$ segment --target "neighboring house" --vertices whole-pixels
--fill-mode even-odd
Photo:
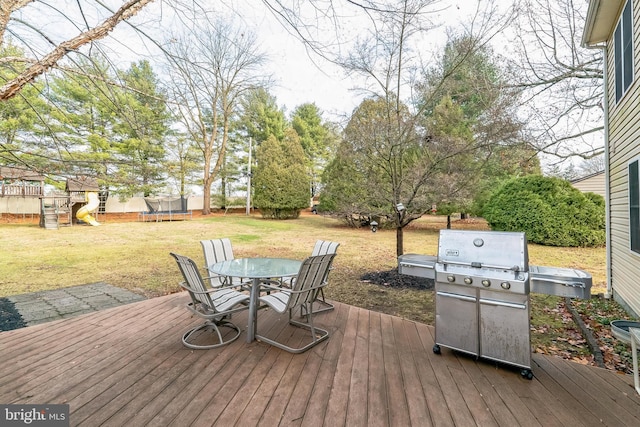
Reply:
[[[584,193],[586,192],[590,192],[601,195],[602,197],[606,197],[605,184],[605,171],[601,171],[576,179],[569,181],[573,187],[579,190]]]
[[[638,80],[640,43],[640,0],[590,0],[582,41],[583,47],[603,49],[604,67],[605,156],[605,182],[607,206],[607,247],[608,293],[635,315],[640,315],[640,102],[640,84]]]

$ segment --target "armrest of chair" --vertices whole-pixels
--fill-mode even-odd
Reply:
[[[267,284],[261,284],[260,287],[261,290],[266,289],[270,290],[283,291],[292,294],[302,293],[311,291],[325,287],[327,284],[327,282],[321,282],[323,283],[318,286],[310,287],[303,290],[301,290],[295,291],[290,288],[288,288],[280,286],[275,286]]]
[[[226,289],[230,289],[242,287],[244,286],[242,283],[233,285],[223,286],[207,289],[204,291],[199,291],[192,288],[187,285],[186,282],[181,282],[180,285],[182,288],[197,295],[210,294],[214,293],[218,291]],[[206,279],[208,278],[202,278],[204,279],[202,280]]]

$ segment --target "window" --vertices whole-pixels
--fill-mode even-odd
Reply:
[[[630,244],[631,250],[640,254],[640,188],[639,165],[639,160],[637,159],[630,163],[628,168],[629,188],[629,222]]]
[[[633,80],[633,36],[632,13],[632,0],[627,0],[621,16],[616,27],[614,34],[615,87],[616,95],[616,103],[620,100],[626,92]]]

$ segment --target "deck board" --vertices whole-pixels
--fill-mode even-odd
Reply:
[[[0,400],[4,403],[69,403],[71,425],[99,426],[143,425],[158,426],[210,425],[363,426],[450,426],[483,425],[506,426],[603,426],[640,425],[640,398],[633,388],[632,377],[546,355],[533,354],[533,380],[522,379],[518,369],[475,358],[443,348],[440,355],[433,354],[434,329],[430,326],[338,303],[335,310],[315,316],[317,325],[331,331],[330,339],[297,356],[260,342],[246,343],[244,333],[234,343],[215,350],[190,350],[181,345],[180,336],[201,321],[185,310],[186,292],[139,302],[63,320],[0,333]],[[259,332],[297,346],[306,338],[304,330],[287,325],[286,317],[269,310],[259,311]],[[233,322],[246,328],[246,311],[233,316]]]
[[[382,346],[383,338],[381,331],[381,316],[372,312],[369,318],[369,341],[367,359],[369,369],[368,376],[367,403],[363,410],[367,410],[367,418],[371,426],[389,426],[389,421],[387,415],[387,408],[392,402],[393,397],[389,395],[387,390],[384,372],[384,360],[383,353],[379,350]]]
[[[413,350],[417,365],[419,377],[428,408],[431,420],[433,425],[448,427],[455,426],[447,405],[445,396],[437,380],[431,357],[440,357],[433,354],[432,349],[434,343],[433,338],[429,329],[426,325],[414,323],[416,329],[411,329],[410,339],[416,343]]]

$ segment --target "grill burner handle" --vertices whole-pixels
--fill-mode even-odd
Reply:
[[[541,280],[551,283],[559,284],[563,286],[570,287],[583,288],[585,287],[584,283],[579,282],[575,283],[559,280],[549,278],[546,278],[542,279],[538,279]]]
[[[443,261],[442,264],[447,265],[452,265],[469,266],[473,268],[488,268],[500,270],[510,270],[516,272],[521,271],[520,266],[516,265],[509,267],[499,265],[483,264],[479,262],[463,262],[447,261]]]
[[[419,267],[429,269],[434,269],[434,265],[430,265],[425,263],[416,263],[406,262],[402,262],[401,265],[409,267]]]

